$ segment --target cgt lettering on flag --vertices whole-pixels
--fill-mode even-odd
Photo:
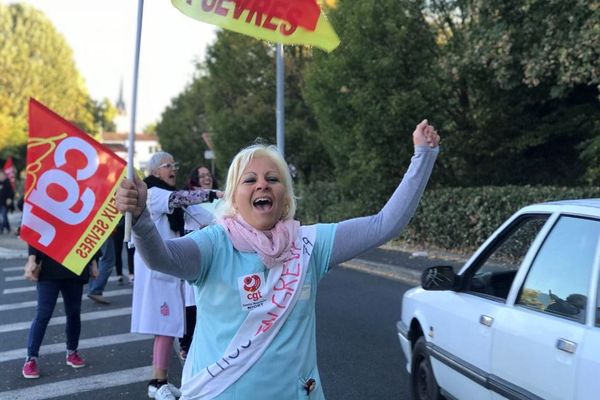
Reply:
[[[235,20],[240,20],[244,11],[246,11],[243,21],[248,24],[252,23],[256,26],[273,31],[277,31],[286,36],[293,34],[299,26],[309,31],[314,31],[316,27],[320,14],[320,10],[317,4],[312,0],[298,0],[294,1],[276,0],[199,0],[202,11],[225,17],[230,16]],[[192,0],[186,0],[188,5],[192,5]]]
[[[24,202],[21,236],[27,243],[43,252],[72,271],[79,274],[108,237],[120,219],[120,215],[116,209],[114,195],[117,185],[125,175],[125,162],[85,133],[31,98],[29,108],[29,138],[27,146],[27,160]]]

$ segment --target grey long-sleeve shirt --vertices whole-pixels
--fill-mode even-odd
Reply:
[[[408,169],[399,185],[381,211],[374,215],[350,219],[339,222],[335,234],[330,265],[335,265],[353,258],[366,251],[384,243],[399,235],[414,213],[425,188],[438,153],[438,147],[432,149],[427,146],[415,146],[415,151]],[[163,241],[145,209],[132,229],[136,249],[145,260],[152,260],[146,264],[158,271],[189,280],[194,280],[199,276],[201,255],[198,247],[192,239],[185,237]]]

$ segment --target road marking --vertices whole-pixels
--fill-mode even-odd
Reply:
[[[152,366],[147,366],[138,368],[119,371],[103,374],[57,382],[4,392],[0,392],[0,399],[21,400],[42,400],[71,395],[84,392],[131,384],[148,380],[152,373]]]
[[[21,287],[6,289],[3,290],[2,294],[11,294],[27,292],[36,290],[36,286],[34,285],[26,287]]]
[[[103,336],[79,340],[78,350],[95,348],[105,346],[112,346],[121,344],[153,339],[153,336],[137,334],[128,333],[109,336]],[[27,348],[23,348],[2,352],[0,352],[0,362],[4,362],[19,359],[24,359],[27,354]],[[40,354],[47,355],[61,353],[65,352],[65,343],[55,343],[57,344],[45,345],[40,348]]]
[[[0,259],[10,259],[23,258],[23,259],[27,258],[27,251],[13,250],[0,247]]]
[[[5,281],[7,282],[14,281],[24,281],[26,280],[23,274],[18,274],[20,275],[13,276],[9,276],[5,277]],[[112,276],[108,278],[109,283],[110,282],[113,282],[118,280],[118,277],[116,276]],[[22,266],[20,269],[21,273],[23,270]]]
[[[22,266],[6,267],[5,266],[2,270],[5,272],[13,272],[17,271],[22,272],[24,271],[24,265],[20,265]]]
[[[5,281],[7,282],[14,281],[18,281],[25,280],[25,277],[21,274],[22,275],[10,276],[5,277]],[[22,268],[21,269],[22,271]]]
[[[34,285],[23,287],[11,288],[3,290],[2,294],[10,294],[28,292],[32,291],[36,291],[36,287],[35,283],[31,283]]]
[[[119,316],[130,315],[131,313],[131,307],[125,307],[111,310],[90,312],[81,314],[81,321],[87,321],[108,318]],[[31,325],[31,321],[28,321],[2,325],[0,325],[0,333],[11,332],[22,330],[29,329]],[[53,317],[47,326],[62,325],[66,323],[66,319],[65,315],[60,317]]]
[[[37,307],[37,300],[29,301],[16,303],[2,304],[0,306],[0,312],[3,311],[20,309],[24,308]],[[128,295],[132,294],[132,289],[128,288],[127,289],[123,289],[108,291],[103,292],[103,297],[114,297],[124,295]],[[84,295],[81,301],[91,302],[89,301],[93,301]],[[57,304],[63,303],[63,299],[62,296],[57,299]]]

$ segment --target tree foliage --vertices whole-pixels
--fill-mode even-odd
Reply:
[[[207,83],[206,102],[207,119],[210,123],[211,131],[216,151],[217,164],[220,170],[226,171],[232,158],[241,148],[251,144],[258,136],[274,144],[275,140],[275,77],[272,51],[266,43],[241,35],[227,31],[222,31],[217,34],[216,42],[207,50],[205,66],[209,79]]]
[[[341,39],[340,47],[328,54],[305,47],[286,47],[286,111],[286,159],[298,167],[302,196],[312,209],[306,213],[318,219],[362,214],[379,209],[401,177],[412,153],[410,134],[420,119],[427,118],[443,134],[442,153],[432,180],[439,186],[519,185],[575,185],[600,182],[600,63],[598,45],[600,38],[600,7],[597,2],[552,0],[365,0],[328,2],[327,14]],[[204,104],[203,122],[213,134],[219,167],[224,172],[233,154],[259,136],[270,142],[275,142],[275,66],[273,46],[235,33],[220,32],[199,69],[205,82],[204,90],[194,98]]]
[[[529,0],[525,1],[507,0],[492,2],[477,0],[448,1],[431,0],[430,18],[444,40],[440,41],[440,71],[443,75],[448,120],[445,145],[453,157],[445,162],[446,183],[465,186],[488,184],[574,184],[583,182],[582,177],[589,175],[593,157],[585,157],[588,146],[598,135],[598,52],[593,48],[598,39],[598,10],[585,1],[566,2]]]
[[[116,131],[115,119],[118,114],[118,110],[116,108],[109,99],[105,98],[99,102],[90,98],[89,107],[96,125],[99,130],[105,132],[112,132]]]
[[[8,5],[0,4],[0,148],[25,144],[27,137],[27,105],[30,97],[35,98],[90,133],[96,130],[89,104],[89,97],[83,81],[75,65],[72,52],[61,34],[57,32],[51,22],[39,11],[29,6],[17,3]]]
[[[186,87],[183,93],[176,97],[163,113],[160,121],[156,126],[156,131],[163,149],[172,154],[181,165],[180,173],[178,175],[179,184],[183,183],[187,175],[193,167],[200,164],[211,165],[204,160],[204,151],[208,149],[202,138],[202,134],[209,131],[205,116],[205,110],[203,98],[206,87],[206,78],[199,77]]]
[[[261,138],[269,143],[276,144],[276,91],[274,50],[273,45],[227,31],[218,33],[216,42],[209,48],[205,64],[207,76],[206,107],[207,119],[211,126],[219,169],[226,171],[232,157],[242,148]],[[331,177],[328,158],[321,143],[316,122],[300,90],[303,79],[302,72],[306,63],[310,62],[312,52],[301,47],[286,47],[285,52],[285,149],[287,161],[295,166],[300,178],[306,181],[324,175]]]
[[[330,18],[341,39],[341,46],[330,54],[316,53],[313,64],[308,67],[305,76],[305,88],[306,96],[318,122],[322,138],[335,166],[336,182],[350,214],[375,211],[391,193],[399,181],[413,151],[411,134],[417,124],[425,117],[435,124],[438,92],[435,70],[436,50],[435,35],[422,16],[420,2],[391,0],[377,1],[341,2]]]

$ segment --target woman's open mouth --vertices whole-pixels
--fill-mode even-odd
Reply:
[[[252,202],[252,203],[255,208],[261,211],[268,211],[272,208],[273,204],[272,200],[269,198],[265,197],[261,197],[256,199]]]

